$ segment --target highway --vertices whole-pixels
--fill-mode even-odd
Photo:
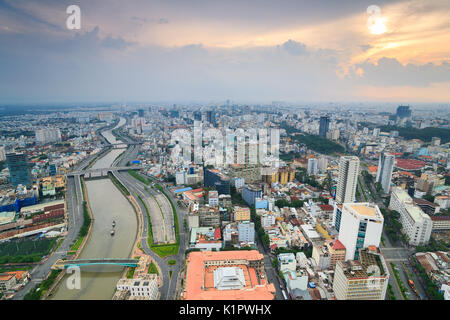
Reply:
[[[401,245],[394,246],[391,242],[383,227],[382,236],[385,244],[381,243],[380,250],[384,257],[389,270],[390,275],[389,282],[391,285],[397,300],[404,300],[399,287],[395,278],[391,263],[393,263],[399,274],[401,280],[407,289],[408,290],[407,297],[411,300],[416,300],[418,298],[408,284],[408,279],[402,267],[403,262],[409,270],[412,271],[408,258],[415,252],[413,248],[408,248]],[[373,184],[368,185],[365,181],[364,177],[360,176],[361,183],[363,191],[366,194],[368,201],[376,203],[380,209],[387,209],[383,200],[377,193]],[[414,275],[413,280],[416,285],[418,291],[423,295],[424,289],[420,283],[416,280],[418,276]],[[376,197],[375,202],[371,197],[369,188],[371,188],[372,194]]]
[[[180,247],[179,252],[176,256],[172,256],[161,258],[149,248],[147,240],[148,230],[148,219],[144,205],[136,196],[135,199],[138,204],[143,215],[143,225],[141,246],[144,252],[152,257],[153,260],[159,265],[162,275],[163,284],[160,289],[161,293],[161,300],[171,300],[176,299],[175,294],[177,278],[179,273],[184,266],[186,242],[186,236],[182,227],[183,225],[183,220],[184,212],[178,208],[178,217],[180,229]],[[141,194],[145,192],[145,185],[127,173],[116,173],[115,175],[122,184],[133,194]],[[176,260],[176,264],[170,267],[167,262],[172,259]],[[172,271],[172,277],[169,276],[169,271]],[[148,188],[149,192],[152,188]]]

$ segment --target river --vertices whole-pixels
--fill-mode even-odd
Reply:
[[[132,206],[128,201],[109,179],[85,180],[90,205],[94,217],[91,237],[79,257],[80,259],[95,258],[130,258],[137,232],[138,224],[137,218]],[[117,266],[91,266],[81,268],[81,289],[68,289],[67,285],[68,275],[64,276],[51,299],[62,300],[110,300],[114,293],[116,284],[125,268]],[[93,168],[102,168],[109,167],[117,156],[125,150],[122,149],[113,149],[94,164]],[[103,134],[110,143],[122,143],[114,138],[109,130]],[[115,236],[110,235],[113,219],[116,223]],[[117,127],[125,123],[125,119],[121,118]]]

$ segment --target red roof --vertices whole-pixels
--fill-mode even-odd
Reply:
[[[344,245],[337,239],[336,239],[333,244],[333,246],[332,244],[333,249],[338,250],[342,250],[346,249]]]
[[[214,234],[215,240],[217,240],[221,239],[221,233],[220,228],[216,228],[215,231],[215,236]]]
[[[415,170],[423,168],[426,164],[425,162],[420,160],[406,159],[396,159],[396,166],[404,170]]]
[[[325,204],[319,204],[319,208],[320,207],[322,211],[333,211],[334,209],[335,208],[331,205]]]

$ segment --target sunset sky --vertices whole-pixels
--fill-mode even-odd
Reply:
[[[383,1],[347,0],[310,1],[290,0],[221,0],[128,1],[0,0],[0,103],[92,102],[217,101],[228,99],[239,102],[268,102],[279,100],[292,102],[369,101],[412,103],[417,102],[450,102],[450,0]],[[81,30],[69,30],[66,26],[66,8],[74,3],[81,8]],[[381,10],[380,16],[372,22],[366,8],[376,4]]]

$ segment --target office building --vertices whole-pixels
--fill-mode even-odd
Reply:
[[[251,213],[249,208],[246,207],[234,206],[233,210],[234,216],[234,221],[236,222],[249,221],[251,217]]]
[[[245,221],[238,223],[237,228],[238,226],[238,239],[241,246],[247,246],[254,245],[255,241],[255,230],[254,223],[249,221]]]
[[[218,170],[214,169],[206,169],[205,167],[204,172],[204,186],[207,187],[213,187],[218,191],[219,195],[222,194],[230,194],[230,182],[228,178],[221,174]]]
[[[210,190],[208,193],[208,202],[209,206],[218,206],[219,204],[219,199],[218,192],[214,190]]]
[[[262,190],[260,186],[254,185],[247,185],[243,187],[242,192],[242,197],[245,202],[250,206],[254,205],[255,203],[255,199],[263,197],[262,196]]]
[[[337,300],[383,300],[385,299],[389,278],[389,272],[385,260],[375,247],[372,246],[366,249],[360,250],[360,254],[357,261],[338,261],[336,265],[333,284],[333,290]]]
[[[321,117],[320,118],[319,135],[320,136],[326,138],[326,135],[329,129],[330,120],[328,116],[323,116]]]
[[[414,246],[427,244],[430,238],[433,225],[431,218],[426,214],[422,210],[419,206],[415,205],[413,200],[406,191],[398,187],[393,187],[389,207],[390,210],[394,210],[400,213],[400,221],[402,225],[402,231],[409,237],[409,244]]]
[[[30,168],[28,164],[28,160],[26,155],[22,153],[11,153],[6,155],[7,165],[9,169],[10,179],[11,183],[16,187],[20,184],[26,186],[31,185],[32,181],[31,180],[31,173]]]
[[[328,160],[327,158],[322,156],[323,157],[319,157],[318,162],[318,169],[320,173],[324,173],[327,172],[328,166]]]
[[[396,114],[397,118],[407,118],[411,117],[411,111],[409,106],[399,106],[396,111]]]
[[[308,164],[307,171],[308,175],[317,175],[318,173],[318,160],[315,158],[309,158],[308,160]]]
[[[393,169],[395,164],[395,156],[389,153],[381,153],[379,159],[378,169],[377,173],[376,182],[381,184],[384,193],[388,194],[390,190],[391,181]]]
[[[215,124],[215,112],[211,111],[206,111],[206,118],[207,122],[208,122],[214,126]]]
[[[203,207],[199,207],[198,211],[199,221],[199,226],[202,227],[220,227],[221,223],[219,210],[216,208],[211,207],[207,206],[201,206]]]
[[[355,201],[355,196],[359,171],[360,162],[358,157],[354,156],[341,156],[339,164],[339,168],[338,183],[336,193],[336,201],[339,203],[350,203]]]
[[[345,260],[358,260],[359,249],[371,246],[379,247],[383,227],[384,219],[377,205],[370,203],[344,203],[342,206],[341,216],[339,218],[339,226],[340,224],[338,240],[342,243],[346,250]]]

